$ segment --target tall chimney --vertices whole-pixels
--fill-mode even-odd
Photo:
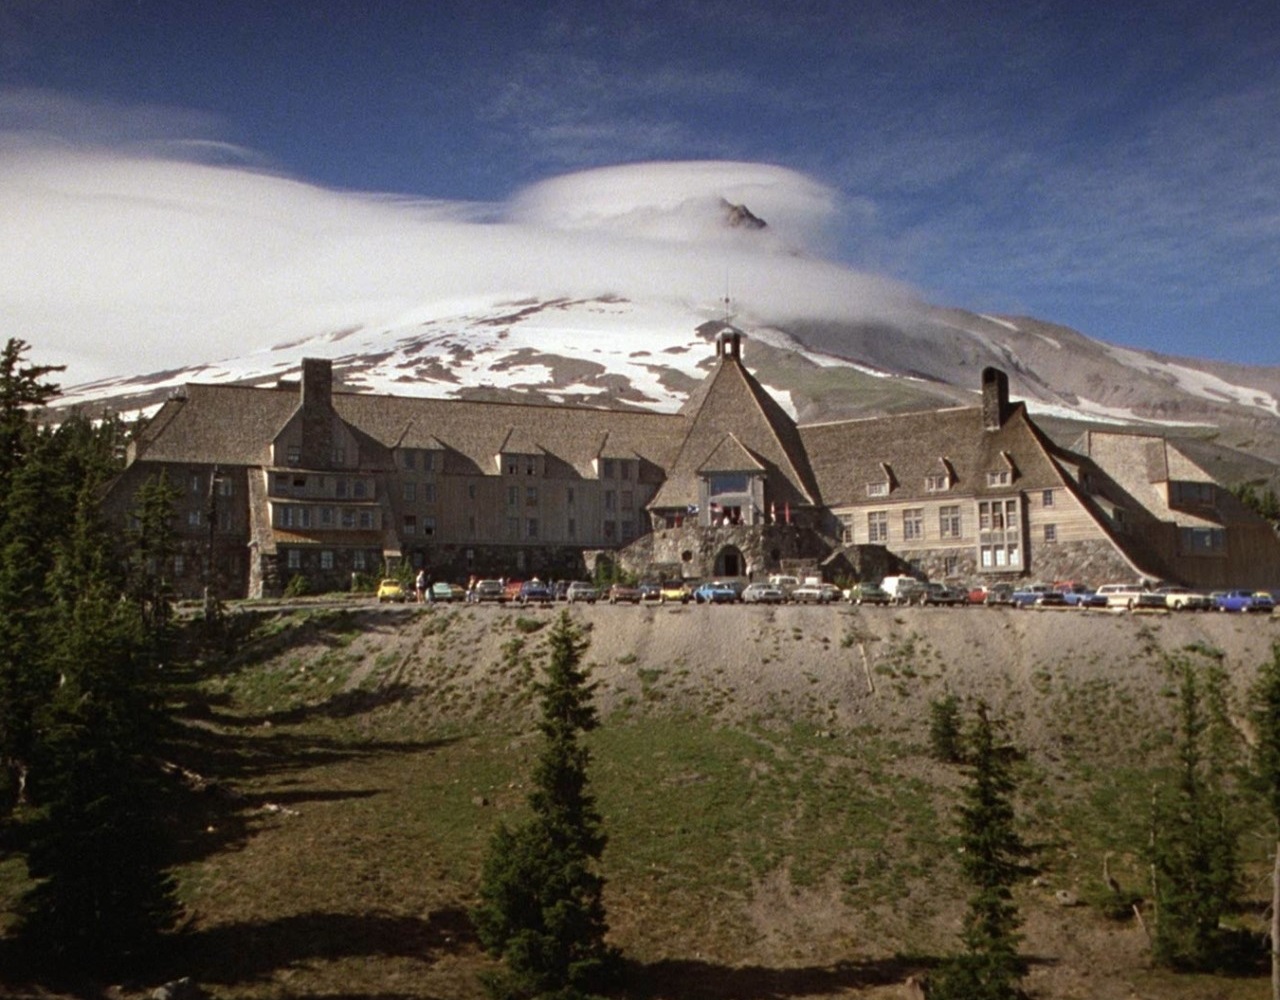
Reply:
[[[982,408],[983,426],[986,431],[997,431],[1002,427],[1009,413],[1009,400],[1008,379],[1005,372],[995,367],[987,367],[982,370]]]
[[[334,444],[334,412],[332,406],[332,365],[329,359],[303,358],[302,365],[301,396],[302,426],[302,459],[304,465],[313,468],[324,468],[331,464]]]

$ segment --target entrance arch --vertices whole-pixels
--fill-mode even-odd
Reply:
[[[717,553],[714,563],[714,575],[718,577],[736,577],[745,575],[747,562],[740,550],[736,546],[728,545],[723,548]]]

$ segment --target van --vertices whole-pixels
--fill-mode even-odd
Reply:
[[[889,595],[892,603],[899,604],[922,603],[925,595],[925,588],[922,582],[914,577],[907,575],[895,575],[885,577],[881,582],[881,586]]]
[[[789,596],[792,590],[793,590],[801,585],[799,578],[793,575],[775,574],[768,578],[769,584],[782,590],[785,595]]]

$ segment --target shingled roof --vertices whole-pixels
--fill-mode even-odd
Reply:
[[[937,495],[926,490],[927,477],[946,473],[951,479],[951,487],[969,494],[1007,493],[1009,487],[988,487],[985,473],[1007,468],[1015,471],[1017,488],[1024,490],[1064,486],[1064,477],[1030,423],[1023,406],[1016,405],[999,430],[985,430],[981,407],[967,407],[803,426],[798,429],[824,504],[832,506],[866,502],[868,484],[891,480],[894,501]]]
[[[698,475],[728,435],[732,434],[739,445],[749,453],[764,472],[770,502],[806,505],[816,503],[818,492],[805,458],[805,448],[793,420],[749,372],[735,353],[722,353],[716,369],[688,399],[680,411],[691,423],[675,462],[667,468],[667,479],[650,506],[657,508],[682,507],[699,502]]]

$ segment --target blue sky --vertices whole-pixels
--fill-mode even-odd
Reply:
[[[1037,316],[1112,342],[1197,357],[1280,365],[1280,3],[1084,2],[969,3],[641,0],[608,2],[204,2],[181,0],[0,0],[0,160],[29,145],[107,148],[277,175],[340,191],[378,193],[465,206],[474,219],[538,182],[594,167],[650,161],[731,161],[788,167],[831,193],[831,214],[810,246],[858,271],[902,282],[933,303]]]

